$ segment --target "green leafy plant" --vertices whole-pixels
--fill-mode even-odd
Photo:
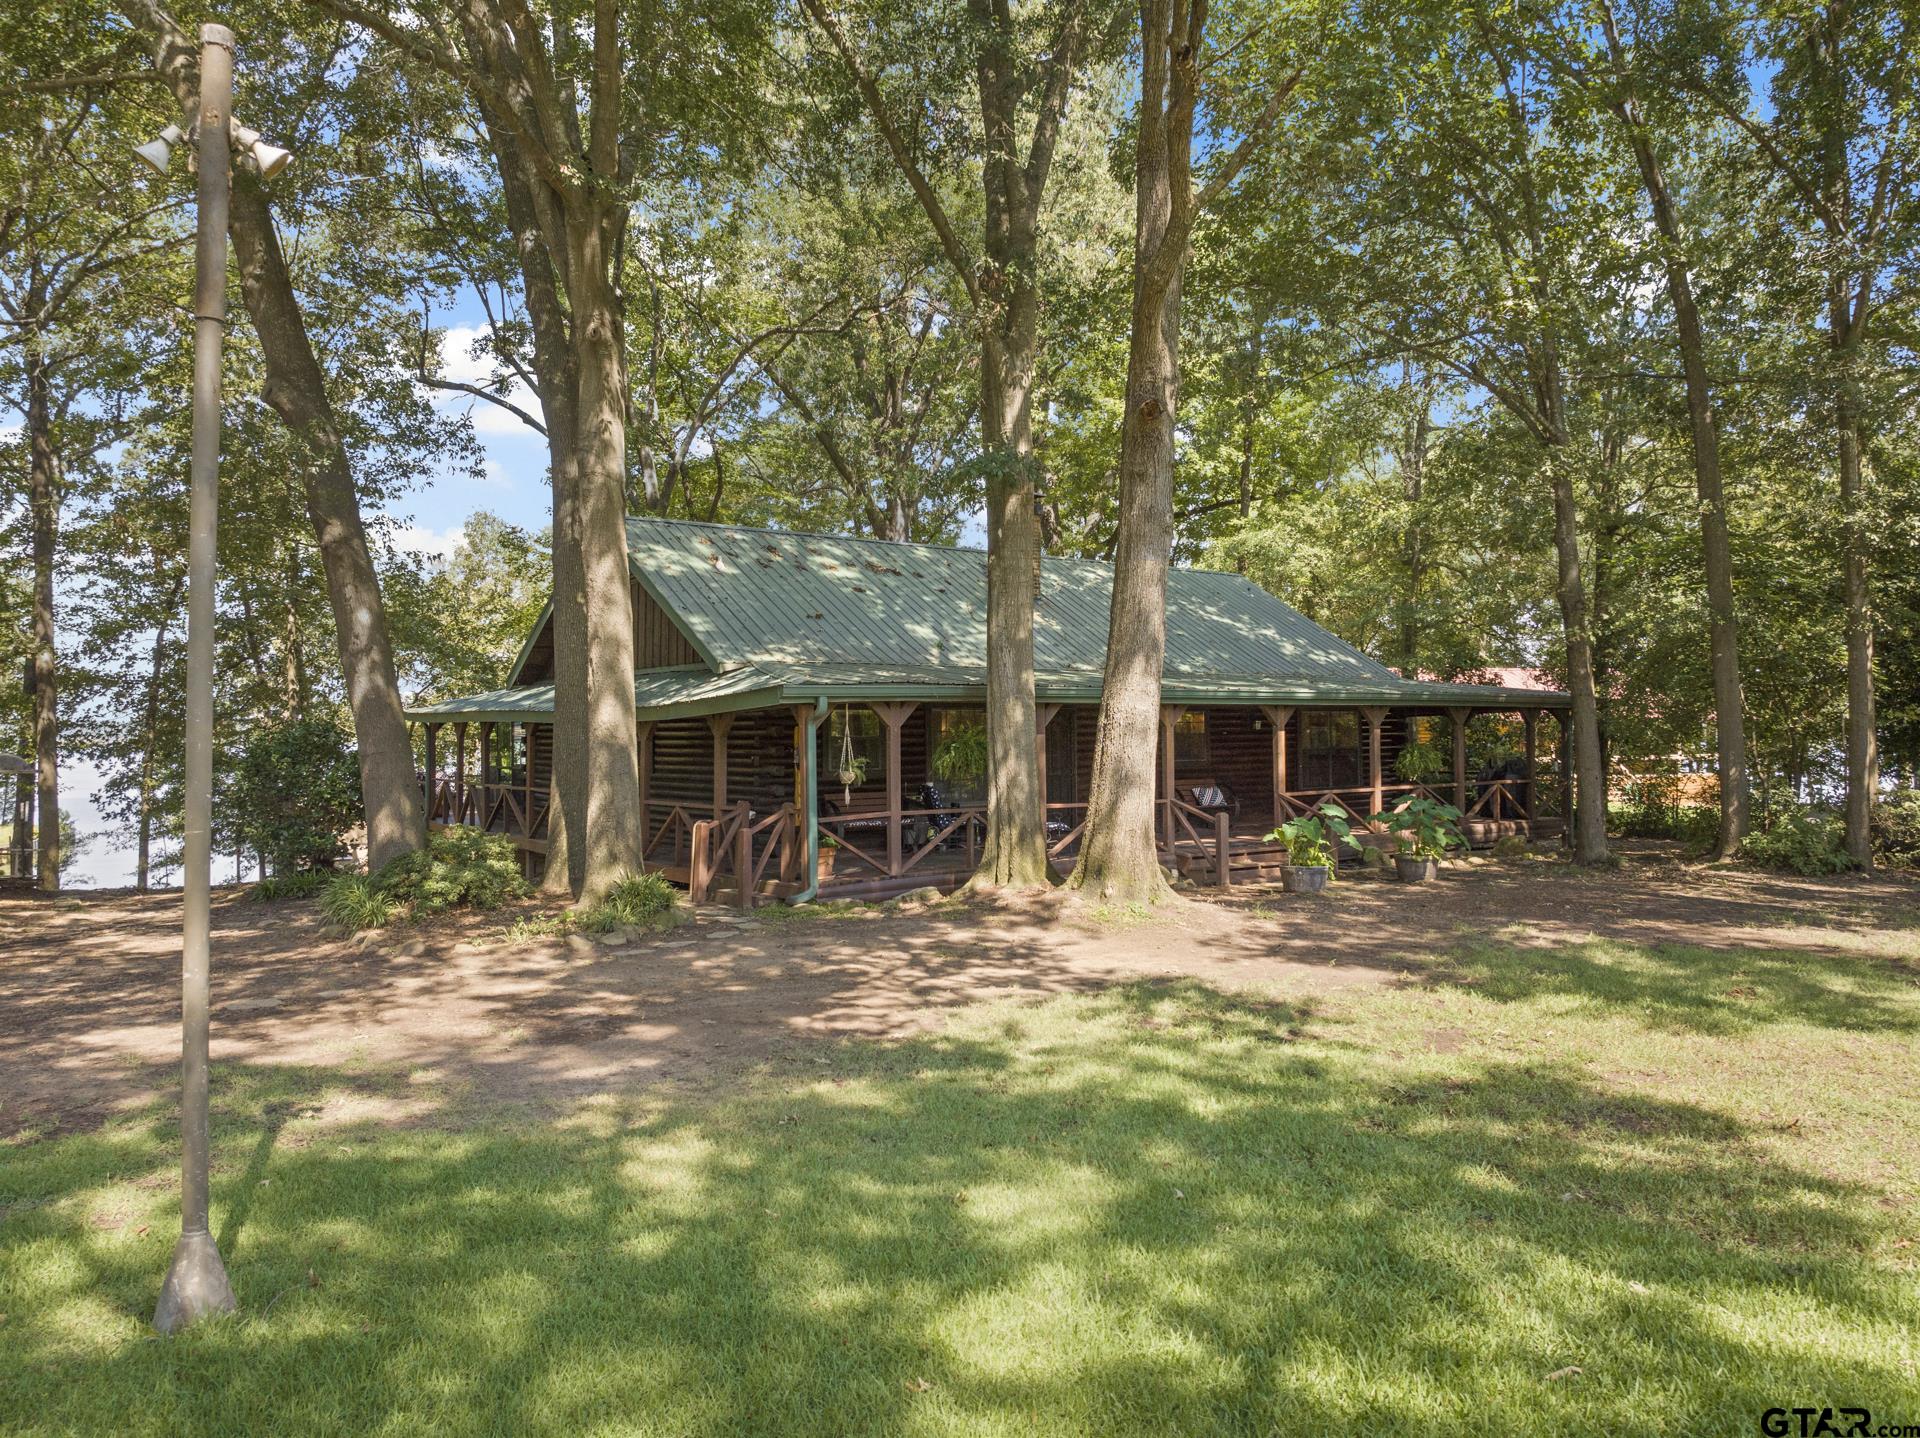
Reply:
[[[330,925],[353,932],[384,927],[396,918],[396,907],[392,899],[383,892],[374,878],[358,873],[337,873],[329,878],[321,892],[319,902],[322,915]]]
[[[1451,763],[1435,745],[1421,741],[1409,744],[1400,750],[1394,764],[1395,773],[1403,782],[1420,784],[1448,769]]]
[[[249,733],[221,802],[223,811],[232,815],[232,838],[243,847],[259,853],[277,874],[330,865],[345,852],[344,836],[362,820],[362,805],[358,763],[348,731],[330,715],[257,728]]]
[[[1920,868],[1920,789],[1897,790],[1873,808],[1871,831],[1875,860],[1884,866],[1898,868]]]
[[[674,889],[660,873],[626,874],[613,884],[604,899],[576,917],[577,927],[585,931],[603,933],[618,928],[643,928],[657,926],[672,914],[675,902]]]
[[[339,876],[326,869],[307,869],[261,879],[247,891],[246,898],[251,902],[269,902],[279,900],[310,898],[322,892],[333,879]]]
[[[395,904],[407,908],[413,917],[426,917],[455,908],[489,909],[525,896],[530,890],[520,871],[515,845],[510,838],[458,825],[434,831],[427,848],[396,858],[382,869],[375,880],[381,893]]]
[[[1768,827],[1749,834],[1742,842],[1740,859],[1751,866],[1787,871],[1806,876],[1822,876],[1845,872],[1854,866],[1845,850],[1843,824],[1833,815],[1796,807],[1778,807]]]
[[[1265,838],[1286,843],[1290,863],[1300,866],[1336,868],[1337,845],[1360,851],[1364,846],[1353,835],[1344,810],[1330,800],[1311,813],[1288,820],[1269,832]]]
[[[1390,808],[1370,817],[1369,823],[1382,826],[1392,834],[1397,854],[1416,859],[1442,859],[1451,848],[1466,849],[1467,843],[1459,828],[1461,813],[1456,807],[1421,796],[1409,796]]]
[[[988,758],[988,737],[984,725],[969,721],[956,726],[934,750],[931,760],[931,767],[936,776],[951,784],[964,785],[976,782],[986,773]]]

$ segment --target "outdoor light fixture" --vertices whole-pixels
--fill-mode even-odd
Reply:
[[[257,132],[235,121],[230,124],[233,143],[249,156],[263,178],[272,179],[286,167],[292,157],[289,151],[265,143]]]
[[[266,143],[258,132],[230,118],[229,131],[233,147],[248,158],[263,178],[272,179],[286,168],[292,157],[290,151]],[[164,175],[168,169],[173,148],[188,142],[198,143],[198,123],[185,133],[178,125],[169,125],[156,139],[136,148],[135,153],[157,173]]]
[[[186,137],[178,125],[169,125],[161,132],[160,136],[144,145],[137,147],[135,153],[157,173],[164,175],[168,168],[173,147],[182,144]]]

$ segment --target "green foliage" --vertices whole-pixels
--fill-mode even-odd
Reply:
[[[1741,844],[1740,859],[1749,864],[1812,877],[1842,873],[1854,867],[1844,848],[1844,826],[1838,817],[1823,811],[1792,806],[1778,806],[1766,827],[1749,834]]]
[[[656,926],[671,916],[675,903],[675,890],[660,873],[628,874],[616,881],[602,900],[577,917],[575,926],[587,932],[606,932],[618,928],[643,928]]]
[[[1449,768],[1451,761],[1434,745],[1419,740],[1404,746],[1396,757],[1394,767],[1395,773],[1404,783],[1422,783]]]
[[[956,726],[935,749],[931,761],[933,771],[940,778],[954,784],[971,784],[986,774],[988,759],[988,737],[984,725],[970,721]]]
[[[1920,868],[1920,788],[1895,791],[1874,807],[1872,825],[1872,836],[1875,861],[1884,866],[1900,868]]]
[[[333,926],[353,932],[384,927],[396,918],[396,907],[392,899],[382,891],[376,880],[363,874],[344,872],[330,876],[321,892],[319,902],[322,915]]]
[[[1284,841],[1287,847],[1290,861],[1294,865],[1336,867],[1338,845],[1361,851],[1364,846],[1353,835],[1345,811],[1329,800],[1312,813],[1288,820],[1269,832],[1266,837],[1270,841]]]
[[[1441,859],[1450,848],[1467,849],[1467,843],[1459,828],[1461,813],[1456,807],[1421,796],[1410,796],[1382,812],[1371,816],[1370,823],[1386,826],[1393,836],[1397,853],[1414,858]]]
[[[1664,803],[1655,798],[1641,802],[1610,805],[1608,830],[1622,837],[1678,840],[1695,850],[1713,845],[1719,832],[1720,816],[1717,809],[1697,805]]]
[[[311,898],[320,893],[332,882],[341,876],[323,869],[307,869],[261,879],[247,890],[246,897],[249,902],[270,902],[282,900]]]
[[[417,918],[439,914],[455,908],[486,910],[525,896],[530,889],[520,871],[516,847],[510,838],[463,825],[434,830],[427,848],[397,858],[381,869],[376,882],[382,895]]]
[[[235,840],[260,854],[275,872],[328,866],[344,852],[344,837],[361,819],[361,794],[358,764],[347,729],[330,716],[299,719],[261,727],[247,735],[231,780],[222,798]]]

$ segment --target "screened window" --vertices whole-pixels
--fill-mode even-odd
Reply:
[[[1174,730],[1175,758],[1176,771],[1194,772],[1209,767],[1212,761],[1206,722],[1206,713],[1202,710],[1190,710],[1175,721]]]
[[[969,732],[977,730],[984,734],[984,710],[963,708],[934,708],[929,715],[928,776],[942,791],[948,802],[959,804],[982,803],[986,797],[986,776],[983,768],[975,775],[952,778],[943,777],[935,770],[934,761],[948,744],[958,739],[961,753],[970,754],[977,750],[978,738]]]
[[[831,710],[827,725],[826,747],[822,767],[823,776],[832,783],[879,784],[885,781],[885,730],[880,717],[868,708],[854,706],[842,706]],[[861,776],[850,781],[841,779],[841,771],[848,766],[849,755],[852,769]]]
[[[1304,716],[1303,745],[1306,752],[1318,754],[1337,753],[1352,754],[1357,752],[1359,744],[1359,714],[1350,710],[1310,711]]]

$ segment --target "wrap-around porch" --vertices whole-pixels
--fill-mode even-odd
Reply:
[[[696,899],[750,903],[814,892],[827,897],[877,897],[925,886],[954,888],[975,869],[985,825],[984,782],[938,777],[933,757],[960,729],[985,722],[981,706],[936,701],[857,699],[642,721],[637,735],[645,866],[688,888]],[[1555,724],[1553,774],[1540,777],[1540,719],[1546,708],[1208,704],[1162,707],[1155,798],[1162,862],[1200,883],[1219,885],[1274,880],[1285,863],[1284,849],[1264,836],[1281,822],[1331,802],[1347,815],[1364,843],[1388,842],[1370,818],[1407,794],[1422,794],[1460,808],[1469,842],[1482,846],[1511,835],[1545,838],[1561,834],[1569,804],[1564,735]],[[424,724],[424,778],[430,823],[472,825],[514,837],[532,870],[545,862],[552,765],[550,725],[524,721]],[[1046,803],[1047,845],[1057,872],[1071,868],[1084,828],[1098,708],[1094,704],[1041,703],[1036,754]],[[1450,764],[1415,781],[1400,777],[1395,760],[1413,742],[1440,750]]]

